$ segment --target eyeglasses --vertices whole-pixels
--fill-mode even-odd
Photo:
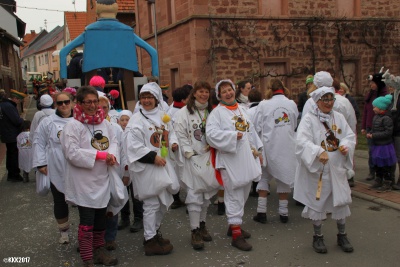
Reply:
[[[86,101],[82,101],[80,102],[86,106],[90,106],[91,104],[98,105],[99,101],[100,100],[90,100]]]
[[[149,99],[147,100],[155,99],[155,97],[151,96],[140,96],[140,99],[144,99],[142,100]]]
[[[329,102],[333,102],[337,99],[335,98],[326,98],[322,99],[322,98],[319,100],[326,104],[331,103]]]
[[[71,100],[64,100],[62,101],[56,101],[56,103],[58,106],[62,106],[63,104],[68,105],[70,104]]]

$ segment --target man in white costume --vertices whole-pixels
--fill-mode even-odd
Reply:
[[[275,180],[279,197],[279,207],[278,211],[281,223],[287,223],[289,219],[288,202],[288,197],[294,182],[296,161],[295,152],[295,130],[297,126],[298,111],[295,102],[286,97],[287,90],[279,79],[272,79],[270,82],[270,93],[272,93],[272,98],[262,101],[258,106],[255,115],[254,123],[256,130],[262,141],[265,161],[262,177],[257,187],[258,194],[259,192],[257,211],[257,215],[252,219],[263,224],[267,223],[267,197],[269,190],[269,184]]]
[[[345,218],[350,216],[351,191],[347,181],[348,177],[347,172],[353,168],[352,162],[355,146],[355,135],[342,114],[332,110],[335,99],[333,87],[321,86],[310,95],[317,106],[304,115],[297,130],[297,136],[296,155],[299,162],[296,172],[294,192],[294,199],[306,205],[301,216],[312,220],[314,228],[313,247],[317,253],[326,253],[327,251],[321,230],[322,220],[326,219],[326,213],[332,213],[332,219],[336,220],[338,229],[337,244],[346,252],[352,252],[353,248],[347,238],[345,227]]]
[[[246,110],[237,103],[235,97],[235,86],[231,80],[221,80],[216,86],[216,96],[220,100],[220,104],[212,111],[207,121],[206,128],[206,135],[207,141],[211,146],[217,150],[215,167],[220,171],[225,191],[224,198],[226,209],[226,213],[229,226],[227,235],[232,237],[231,245],[241,250],[246,251],[251,250],[252,246],[244,239],[252,236],[241,228],[242,219],[244,212],[244,206],[250,192],[252,181],[258,181],[261,174],[261,166],[258,157],[262,147],[258,147],[260,140],[255,132],[253,124],[250,120]]]
[[[94,87],[86,86],[79,88],[76,96],[77,102],[73,110],[74,119],[69,122],[65,125],[60,138],[62,148],[64,155],[67,160],[67,165],[65,175],[65,200],[78,206],[80,221],[78,232],[78,238],[81,258],[85,266],[93,266],[93,264],[115,265],[119,262],[115,257],[110,255],[105,248],[106,210],[110,200],[110,183],[109,166],[113,166],[120,163],[118,141],[110,124],[105,118],[103,109],[98,106],[99,102],[98,93]]]
[[[133,115],[124,131],[124,149],[133,182],[134,193],[137,198],[143,202],[143,209],[144,243],[145,255],[149,256],[154,255],[164,255],[170,253],[173,247],[169,240],[163,239],[159,231],[163,217],[173,201],[172,194],[179,192],[179,183],[173,167],[171,163],[170,154],[178,149],[178,143],[169,116],[158,108],[162,100],[161,89],[155,81],[144,85],[139,96],[140,102],[140,107],[139,111]]]
[[[210,95],[211,87],[208,82],[201,81],[197,81],[190,95],[186,106],[179,110],[176,114],[174,128],[180,145],[181,151],[184,156],[183,163],[183,174],[180,178],[187,188],[187,193],[186,202],[189,216],[191,231],[191,244],[194,249],[204,249],[204,241],[213,241],[206,227],[206,216],[211,197],[215,194],[220,186],[215,176],[215,171],[212,165],[210,148],[206,141],[205,131],[207,118],[212,109]]]

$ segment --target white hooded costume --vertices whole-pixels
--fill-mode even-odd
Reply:
[[[339,220],[351,215],[348,204],[351,203],[351,192],[347,180],[347,171],[353,168],[352,161],[356,142],[354,133],[346,121],[342,114],[332,110],[329,114],[322,113],[318,108],[305,114],[297,130],[297,136],[296,155],[299,162],[296,172],[294,192],[294,199],[306,205],[301,216],[314,220],[324,220],[326,217],[326,212],[332,212],[332,219]],[[321,121],[325,121],[340,143],[336,147],[348,146],[348,153],[346,156],[342,155],[339,148],[335,150],[334,145],[328,140],[326,135],[327,131]],[[313,100],[318,101],[322,96],[328,93],[334,94],[334,89],[331,87],[321,87],[312,93]],[[328,162],[324,165],[319,161],[319,157],[323,151],[327,151],[329,158]],[[316,200],[319,178],[322,173],[322,186],[319,200]]]
[[[228,218],[228,223],[234,225],[241,225],[244,212],[244,205],[248,197],[252,181],[259,181],[261,173],[261,166],[258,158],[253,158],[252,149],[258,150],[262,147],[256,147],[260,142],[259,138],[255,132],[253,123],[251,122],[245,109],[239,105],[235,110],[231,110],[220,104],[210,113],[206,126],[206,137],[209,144],[217,150],[216,157],[216,169],[220,170],[225,189],[224,200],[226,208],[226,214]],[[216,86],[216,94],[218,99],[218,88],[221,82],[229,82],[234,90],[234,84],[229,80],[222,80]],[[243,133],[241,140],[237,140],[237,132]]]
[[[35,132],[33,143],[33,167],[35,167],[47,165],[47,172],[51,182],[60,193],[65,193],[65,188],[64,188],[66,165],[67,163],[62,150],[60,138],[62,132],[66,124],[74,119],[73,117],[63,118],[55,114],[52,114],[44,119],[39,125]]]
[[[138,199],[143,201],[143,212],[144,234],[145,240],[149,240],[155,236],[157,230],[160,226],[165,213],[173,201],[172,194],[179,192],[179,183],[169,156],[166,156],[166,165],[163,167],[157,166],[153,163],[143,163],[139,161],[151,152],[156,152],[158,156],[162,156],[162,143],[165,142],[165,146],[168,151],[168,155],[172,153],[171,147],[174,143],[178,144],[171,122],[165,123],[161,120],[165,113],[157,107],[150,111],[142,109],[133,115],[128,124],[124,132],[124,149],[133,183],[134,193]],[[144,85],[141,90],[141,94],[145,92],[151,93],[158,101],[162,101],[161,94],[161,89],[156,83],[152,82]]]

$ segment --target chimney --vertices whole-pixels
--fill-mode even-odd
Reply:
[[[35,30],[31,30],[31,34],[34,35],[36,34]]]

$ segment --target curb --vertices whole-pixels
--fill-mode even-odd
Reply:
[[[351,194],[352,196],[378,204],[394,209],[400,211],[400,204],[377,197],[373,196],[363,193],[353,190],[352,190]]]

